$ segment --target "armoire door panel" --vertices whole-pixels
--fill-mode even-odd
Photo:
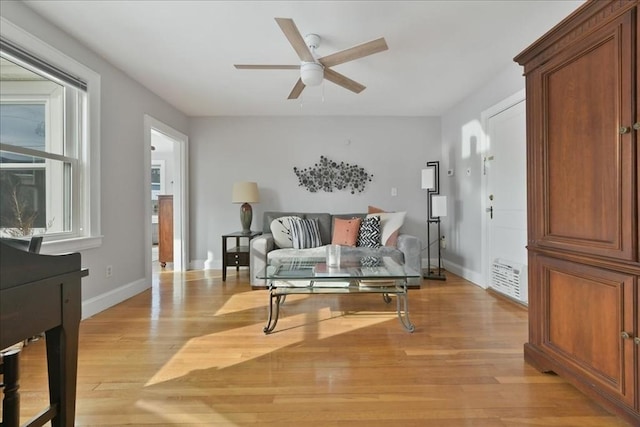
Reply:
[[[540,133],[543,141],[542,160],[536,164],[544,193],[543,205],[539,206],[541,219],[540,244],[582,252],[627,260],[637,260],[633,221],[636,197],[632,183],[635,170],[634,151],[630,134],[620,134],[621,122],[631,120],[632,69],[631,62],[631,50],[622,48],[631,44],[631,11],[619,18],[615,24],[601,30],[543,66],[537,74],[543,89],[539,106],[543,117]]]
[[[634,300],[637,277],[551,258],[539,257],[542,282],[542,297],[547,303],[542,317],[543,325],[543,340],[542,345],[548,352],[589,377],[592,382],[616,395],[621,396],[626,403],[633,405],[635,396],[633,340],[621,338],[622,332],[627,331],[632,335],[634,328]]]

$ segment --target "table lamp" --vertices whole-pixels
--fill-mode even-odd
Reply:
[[[234,183],[232,193],[232,203],[241,203],[240,212],[240,217],[242,228],[242,232],[249,233],[252,221],[252,208],[250,203],[259,203],[259,196],[258,187],[256,182],[249,182],[243,181]]]

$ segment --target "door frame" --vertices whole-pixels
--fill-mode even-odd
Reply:
[[[517,92],[485,110],[481,114],[481,124],[483,131],[481,134],[481,146],[480,154],[481,168],[481,201],[480,205],[481,225],[481,250],[482,274],[483,282],[481,286],[486,289],[491,284],[491,270],[488,263],[489,259],[489,255],[487,250],[488,242],[488,230],[489,226],[488,222],[486,209],[488,208],[487,197],[487,188],[488,184],[484,168],[485,158],[489,151],[488,121],[492,117],[526,100],[526,91],[523,89]],[[526,181],[524,184],[526,190]]]
[[[174,165],[176,172],[174,176],[175,184],[173,188],[174,236],[174,258],[173,267],[174,271],[186,271],[189,267],[189,235],[188,166],[188,136],[145,113],[144,118],[144,161],[145,171],[151,170],[151,131],[154,130],[163,134],[174,141],[173,153]],[[150,194],[151,196],[151,174],[147,171],[145,175],[145,194],[149,195],[149,200],[145,199],[145,246],[146,250],[145,263],[145,273],[148,283],[151,283],[152,263],[151,256],[152,234]]]

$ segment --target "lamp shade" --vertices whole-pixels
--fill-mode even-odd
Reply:
[[[258,187],[256,182],[248,182],[244,181],[234,183],[232,193],[232,203],[259,203],[259,196]]]
[[[432,217],[442,217],[447,216],[447,200],[446,196],[438,195],[433,195],[431,202],[431,211]]]
[[[304,62],[301,66],[301,79],[303,83],[307,86],[317,86],[321,84],[323,80],[324,76],[324,68],[321,64],[314,62]]]
[[[434,189],[435,185],[435,170],[432,168],[428,168],[426,169],[422,169],[422,175],[421,188],[424,189]]]

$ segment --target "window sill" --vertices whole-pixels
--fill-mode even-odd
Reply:
[[[48,242],[43,241],[40,253],[44,254],[53,255],[65,253],[82,251],[83,250],[96,248],[101,246],[103,236],[94,236],[90,237],[85,237],[57,240]]]

